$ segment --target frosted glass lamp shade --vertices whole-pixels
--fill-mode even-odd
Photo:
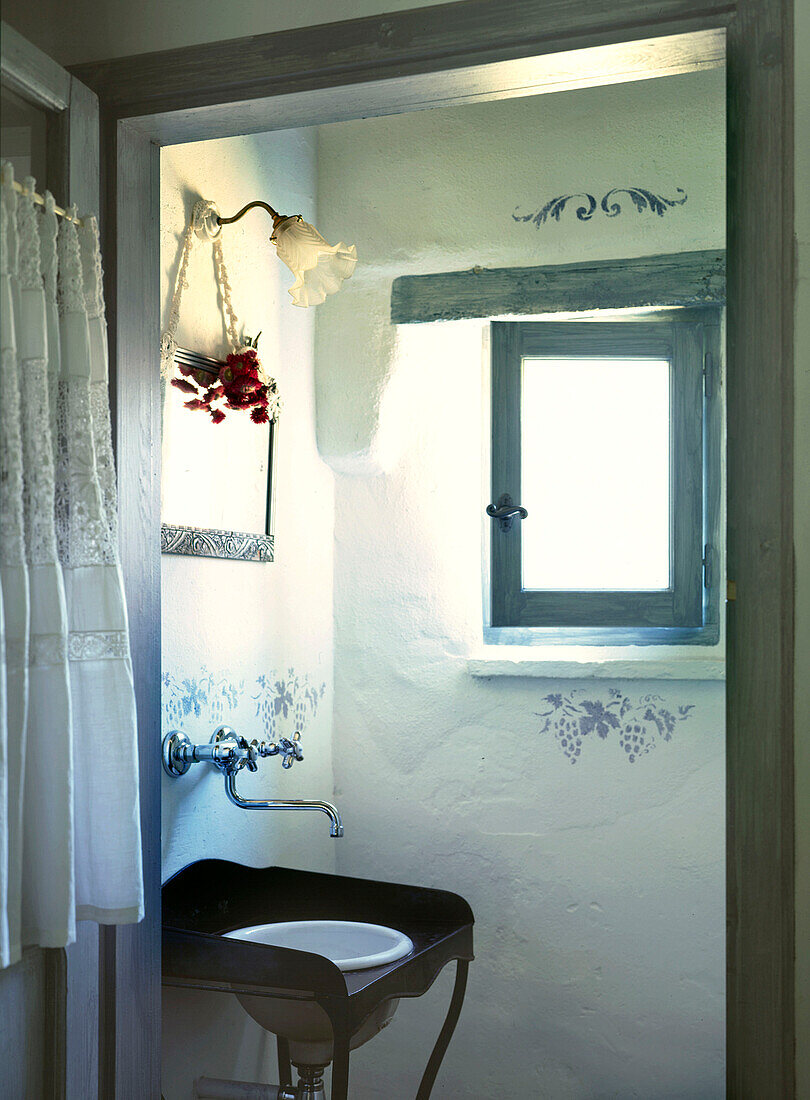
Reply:
[[[347,246],[342,242],[331,247],[312,225],[297,217],[288,217],[276,224],[274,238],[279,258],[290,268],[296,279],[289,292],[295,305],[305,307],[322,303],[328,295],[339,290],[343,281],[351,276],[357,261],[355,245]]]

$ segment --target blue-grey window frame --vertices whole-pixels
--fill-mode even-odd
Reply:
[[[660,592],[539,591],[522,588],[522,523],[542,522],[544,517],[530,516],[505,531],[492,521],[490,567],[490,627],[530,629],[537,640],[591,644],[716,644],[719,639],[719,585],[718,534],[720,495],[720,447],[721,419],[719,393],[721,310],[717,306],[658,311],[624,317],[620,320],[491,321],[492,401],[492,501],[508,492],[515,501],[521,500],[521,362],[526,355],[668,358],[671,364],[671,588]]]

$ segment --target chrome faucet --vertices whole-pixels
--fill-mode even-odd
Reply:
[[[242,798],[236,790],[236,777],[242,768],[256,772],[259,758],[281,755],[283,768],[288,769],[297,761],[303,761],[300,732],[296,732],[292,739],[282,738],[277,742],[249,741],[229,727],[223,726],[216,730],[208,744],[194,745],[183,731],[172,731],[163,739],[162,756],[164,769],[171,777],[178,777],[186,773],[193,763],[209,762],[224,773],[226,794],[232,803],[242,809],[263,810],[316,810],[326,814],[330,821],[330,836],[337,838],[345,834],[339,811],[330,803],[319,800],[255,800]]]

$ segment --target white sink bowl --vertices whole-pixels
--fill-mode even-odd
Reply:
[[[318,954],[329,959],[343,972],[377,967],[402,959],[413,951],[413,943],[407,935],[388,927],[360,922],[313,920],[248,926],[225,933],[225,937]],[[332,1026],[325,1011],[315,1002],[242,994],[236,994],[239,1002],[252,1018],[265,1029],[288,1040],[293,1064],[327,1065],[333,1058]],[[362,1023],[351,1039],[350,1048],[355,1049],[369,1040],[388,1024],[396,1011],[398,998],[381,1003]]]
[[[323,956],[329,959],[342,971],[362,970],[387,964],[403,958],[413,950],[413,944],[409,937],[399,931],[380,925],[358,922],[326,920],[284,922],[250,926],[227,932],[226,937],[274,946],[299,950]]]

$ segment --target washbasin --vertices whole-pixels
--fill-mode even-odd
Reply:
[[[227,937],[244,941],[297,950],[323,956],[331,961],[343,972],[370,969],[403,959],[414,950],[414,944],[408,936],[398,930],[377,924],[342,920],[299,920],[252,925],[226,932]]]
[[[343,974],[384,966],[405,958],[414,950],[414,944],[407,935],[390,927],[372,923],[341,920],[315,919],[257,924],[238,928],[223,934],[226,938],[309,953],[329,959]],[[327,1064],[333,1058],[332,1025],[327,1013],[315,1002],[295,1002],[273,997],[238,994],[239,1003],[263,1028],[288,1040],[293,1061],[297,1064]],[[394,997],[378,1004],[351,1036],[349,1049],[354,1049],[368,1041],[389,1023],[397,1008],[399,999]]]
[[[457,895],[438,889],[277,867],[255,868],[221,860],[201,860],[179,871],[162,887],[163,929],[162,972],[165,985],[215,991],[235,997],[256,1023],[277,1036],[281,1084],[291,1082],[290,1061],[300,1068],[332,1065],[332,1100],[348,1100],[350,1052],[368,1041],[392,1020],[400,999],[424,995],[447,964],[456,961],[456,978],[448,1012],[419,1085],[418,1097],[427,1100],[461,1009],[469,964],[473,957],[473,914],[467,902]]]

